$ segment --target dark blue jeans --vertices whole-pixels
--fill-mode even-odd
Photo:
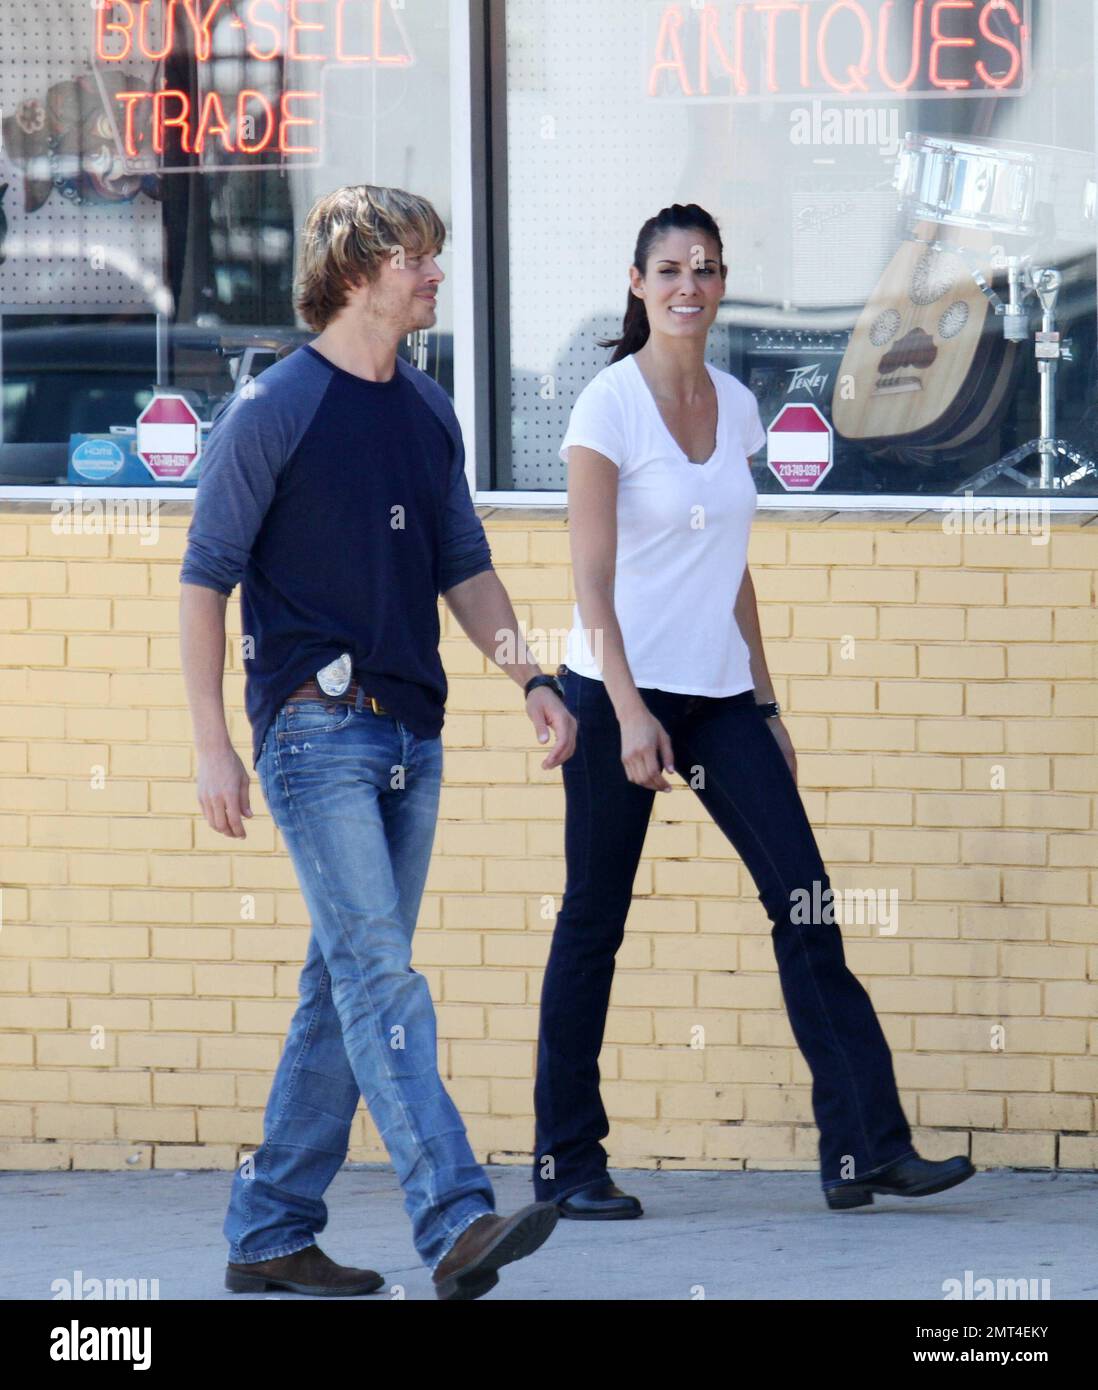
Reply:
[[[748,868],[770,921],[782,992],[795,1038],[813,1076],[812,1105],[820,1136],[821,1183],[825,1188],[862,1178],[915,1150],[895,1082],[891,1054],[866,991],[845,963],[841,933],[828,904],[832,889],[796,785],[753,691],[717,699],[641,688],[642,699],[671,737],[676,773],[686,779]],[[621,761],[621,735],[616,713],[602,681],[561,668],[566,703],[578,722],[577,750],[561,767],[566,795],[566,885],[543,982],[535,1095],[534,1188],[539,1200],[555,1200],[605,1177],[607,1157],[600,1141],[609,1131],[599,1092],[599,1057],[614,970],[655,792],[630,782]]]

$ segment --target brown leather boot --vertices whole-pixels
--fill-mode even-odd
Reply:
[[[498,1268],[532,1253],[544,1243],[558,1220],[559,1212],[554,1202],[540,1202],[526,1206],[507,1219],[488,1212],[469,1226],[434,1271],[433,1278],[439,1299],[448,1301],[477,1299],[498,1283]]]
[[[369,1294],[380,1288],[385,1282],[383,1276],[376,1271],[342,1266],[333,1261],[314,1244],[290,1255],[265,1261],[249,1263],[228,1263],[225,1278],[225,1287],[234,1292],[262,1292],[272,1289],[284,1289],[305,1295],[340,1297]]]

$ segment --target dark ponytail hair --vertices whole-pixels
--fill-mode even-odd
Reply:
[[[723,274],[725,267],[723,260],[723,244],[716,222],[708,212],[695,203],[685,205],[674,203],[644,223],[640,231],[635,248],[633,263],[642,276],[647,274],[647,264],[653,243],[669,230],[697,230],[710,236],[716,241]],[[621,336],[617,339],[597,340],[600,347],[614,347],[611,364],[640,350],[648,339],[650,331],[645,301],[635,294],[630,285]]]

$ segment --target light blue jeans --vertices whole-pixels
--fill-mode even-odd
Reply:
[[[263,1143],[235,1174],[223,1229],[233,1263],[251,1263],[288,1255],[311,1245],[328,1220],[323,1195],[347,1155],[350,1129],[360,1094],[364,1098],[401,1184],[418,1255],[433,1270],[469,1224],[495,1208],[492,1187],[469,1145],[464,1125],[438,1074],[435,1015],[427,981],[411,967],[412,940],[434,839],[442,769],[442,739],[420,739],[393,717],[331,700],[285,703],[267,732],[256,769],[265,798],[289,852],[313,924],[295,1010],[265,1112]]]

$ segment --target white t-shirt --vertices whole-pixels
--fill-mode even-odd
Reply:
[[[734,607],[746,566],[749,531],[757,505],[757,492],[747,459],[767,442],[754,394],[733,375],[705,363],[718,395],[718,421],[714,454],[703,464],[691,463],[670,433],[632,353],[602,369],[577,396],[559,453],[565,463],[570,445],[590,446],[619,467],[614,603],[629,666],[637,687],[710,696],[733,695],[753,687],[748,648],[735,622]],[[567,645],[566,665],[582,675],[600,679],[601,643],[583,624],[577,602]]]

